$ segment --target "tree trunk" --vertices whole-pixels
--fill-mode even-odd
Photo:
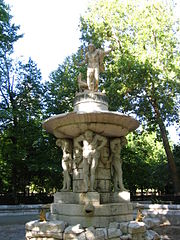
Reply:
[[[12,190],[13,200],[14,204],[17,204],[18,203],[17,194],[17,171],[16,166],[17,165],[13,164],[12,169],[12,174],[11,172],[12,180]]]
[[[180,195],[180,179],[178,175],[177,168],[175,163],[173,154],[169,144],[169,140],[168,139],[166,129],[163,120],[162,120],[158,105],[156,101],[154,99],[150,98],[151,103],[155,112],[155,117],[158,123],[160,129],[161,135],[163,141],[163,145],[165,150],[168,162],[172,177],[172,178],[174,185],[174,191],[176,195]]]

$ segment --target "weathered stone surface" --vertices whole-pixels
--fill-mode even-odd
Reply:
[[[96,231],[103,231],[105,240],[109,239],[108,238],[108,235],[107,228],[96,228]]]
[[[79,111],[84,112],[101,111],[107,111],[108,109],[108,104],[106,95],[100,92],[92,92],[87,90],[83,91],[85,92],[77,93],[74,99],[74,110],[75,112]]]
[[[85,233],[86,237],[86,239],[93,240],[95,239],[95,231],[96,231],[94,227],[91,227],[87,228]]]
[[[145,233],[134,233],[136,234],[132,234],[132,240],[145,240]]]
[[[75,168],[73,171],[73,178],[74,180],[81,179],[83,180],[83,169],[81,168],[77,168],[79,169]]]
[[[108,227],[110,222],[115,222],[113,221],[121,222],[125,221],[123,220],[130,221],[132,220],[132,215],[126,215],[110,216],[95,216],[91,217],[71,216],[67,216],[56,214],[51,214],[51,219],[54,220],[62,220],[64,221],[69,223],[67,224],[75,225],[77,222],[81,224],[83,228],[84,227],[95,226],[98,228],[101,228]]]
[[[121,230],[116,228],[108,228],[108,238],[111,239],[116,238],[120,238],[120,237],[122,234]]]
[[[128,228],[129,222],[121,222],[120,225],[120,230],[121,230],[123,234],[127,234],[128,232]]]
[[[98,229],[97,227],[96,232],[96,239],[98,240],[102,240],[106,239],[107,235],[107,231],[106,233],[105,229]]]
[[[77,171],[80,167],[81,170],[83,167],[83,158],[81,155],[81,160],[78,164],[78,168],[77,165],[75,162],[74,160],[73,162],[72,167],[74,171],[76,169]],[[73,155],[73,159],[75,160],[76,157]],[[82,152],[81,150],[81,154],[82,156]]]
[[[100,204],[100,194],[96,192],[89,192],[85,193],[80,193],[79,196],[79,203],[81,204],[85,204],[89,203],[89,202],[93,204],[93,206],[99,206]]]
[[[110,204],[96,205],[94,209],[94,216],[111,216],[126,215],[131,214],[131,212],[128,208],[128,204],[126,203],[114,203]],[[85,214],[84,209],[84,205],[74,204],[64,204],[54,203],[53,205],[52,203],[51,210],[52,214],[56,214],[70,216],[84,216]],[[93,203],[92,204],[93,206]]]
[[[76,240],[74,239],[81,240],[86,240],[85,234],[84,231],[85,231],[81,226],[80,224],[76,224],[78,225],[70,226],[69,226],[65,229],[64,234],[64,239],[67,240],[72,239]]]
[[[94,227],[91,227],[87,228],[85,233],[86,237],[86,239],[91,240],[105,240],[105,234],[103,230],[104,229],[95,229]]]
[[[119,240],[121,238],[118,237],[114,237],[116,238],[111,238],[111,240]]]
[[[71,234],[65,233],[64,236],[64,240],[73,240],[71,239],[76,240],[87,240],[84,232],[80,234],[76,234],[72,233]]]
[[[159,226],[161,222],[160,219],[156,218],[147,218],[147,217],[143,219],[143,221],[146,225],[148,229],[152,229]]]
[[[98,164],[98,168],[105,168],[106,167],[108,169],[112,168],[111,167],[111,163],[109,161],[109,156],[102,156],[102,157],[99,162]],[[104,148],[106,152],[106,148],[104,146]]]
[[[115,203],[130,202],[130,193],[127,191],[123,191],[121,192],[112,192],[104,193],[100,193],[100,202],[101,204],[110,203]],[[133,211],[133,205],[131,204],[129,204],[131,210]]]
[[[121,225],[117,222],[112,222],[109,224],[109,228],[117,228],[117,230],[120,226]]]
[[[44,232],[38,231],[32,231],[26,230],[26,238],[28,238],[28,239],[41,237],[42,238],[52,238],[59,239],[63,239],[63,233],[61,232],[56,232],[48,231]]]
[[[37,220],[33,221],[26,223],[25,228],[28,230],[36,232],[40,232],[44,233],[49,232],[59,232],[59,233],[63,232],[66,226],[66,223],[64,221],[60,221],[54,220],[56,221],[41,222]]]
[[[140,207],[143,209],[143,215],[147,216],[145,217],[155,218],[159,218],[161,222],[161,223],[169,225],[180,225],[180,205],[176,205],[170,204],[171,205],[163,204],[144,204],[134,203],[134,208],[137,209]]]
[[[132,236],[129,234],[121,236],[120,235],[120,240],[132,240]]]
[[[96,182],[96,188],[98,192],[110,192],[111,186],[111,180],[109,179],[101,180],[97,179]]]
[[[97,167],[96,174],[96,179],[103,180],[109,180],[107,179],[111,180],[111,172],[110,168],[105,168],[99,167],[98,169]]]
[[[26,224],[26,239],[29,240],[44,240],[42,239],[48,240],[50,239],[55,240],[59,239],[61,240],[65,239],[66,240],[109,240],[107,239],[114,240],[159,240],[160,236],[152,230],[146,230],[146,224],[142,222],[138,222],[134,221],[126,222],[111,221],[111,219],[106,217],[102,218],[96,217],[90,218],[86,217],[85,220],[85,225],[89,227],[84,228],[83,223],[84,223],[82,220],[82,225],[80,224],[73,225],[66,227],[66,223],[63,221],[54,221],[46,222],[32,221]],[[109,227],[107,228],[98,227],[103,221],[107,221],[106,226],[108,222]],[[76,221],[79,222],[79,218],[76,216]],[[95,227],[92,226],[97,226]]]
[[[73,226],[69,226],[65,229],[64,233],[67,234],[65,233],[70,234],[72,234],[70,233],[75,234],[79,234],[85,231],[81,226],[82,225],[78,224]]]
[[[159,234],[152,230],[147,230],[145,235],[145,239],[148,240],[159,240],[160,238]]]
[[[56,240],[59,238],[47,237],[35,237],[31,238],[26,238],[26,240]]]
[[[85,187],[85,185],[83,179],[74,179],[73,182],[73,192],[79,193],[86,192]]]
[[[146,229],[145,223],[141,222],[131,221],[128,226],[128,233],[132,234],[143,233],[147,230]]]
[[[73,234],[64,234],[64,240],[72,240],[70,239],[77,240],[87,240],[85,234],[86,233],[82,233],[77,235]]]
[[[89,202],[93,203],[94,206],[100,204],[100,194],[97,192],[78,193],[70,192],[56,192],[54,196],[54,203],[65,204],[77,204],[84,205]]]
[[[95,232],[95,227],[93,226],[89,226],[91,227],[88,227],[84,230],[87,231]]]
[[[96,191],[100,193],[103,192],[109,192],[111,188],[111,180],[109,179],[99,179],[95,180],[95,187]],[[84,180],[82,179],[74,179],[73,184],[73,191],[77,193],[81,193],[86,192],[85,187]]]
[[[54,203],[68,203],[66,204],[71,203],[78,203],[78,198],[76,194],[72,192],[56,192],[54,195]]]
[[[139,126],[139,122],[129,116],[115,112],[101,111],[102,112],[83,113],[69,112],[71,113],[60,114],[52,117],[43,122],[43,128],[49,132],[54,134],[58,138],[73,138],[78,136],[83,133],[88,129],[93,131],[99,134],[103,132],[104,136],[114,137],[118,137],[125,136],[131,131],[135,130]]]

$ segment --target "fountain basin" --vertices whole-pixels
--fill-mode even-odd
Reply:
[[[130,132],[135,130],[139,126],[139,122],[133,118],[127,115],[116,112],[105,111],[87,112],[81,112],[73,112],[61,114],[54,116],[49,118],[43,122],[43,128],[48,132],[53,134],[57,138],[73,138],[78,136],[83,133],[87,130],[91,130],[96,133],[108,137],[117,137],[126,136]]]

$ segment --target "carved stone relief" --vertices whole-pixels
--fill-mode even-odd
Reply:
[[[90,130],[87,130],[82,134],[72,140],[70,139],[58,139],[56,142],[57,146],[61,147],[63,152],[62,165],[64,178],[62,191],[69,191],[73,188],[74,193],[75,192],[82,192],[95,191],[106,192],[110,191],[112,178],[114,187],[113,186],[114,191],[123,191],[125,190],[123,182],[122,164],[121,153],[122,148],[127,142],[125,137],[115,138],[113,139],[105,137]],[[71,179],[70,175],[73,171],[73,186],[71,188]]]

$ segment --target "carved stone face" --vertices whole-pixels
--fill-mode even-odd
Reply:
[[[87,141],[90,142],[93,140],[93,132],[89,130],[87,130],[84,134]]]

